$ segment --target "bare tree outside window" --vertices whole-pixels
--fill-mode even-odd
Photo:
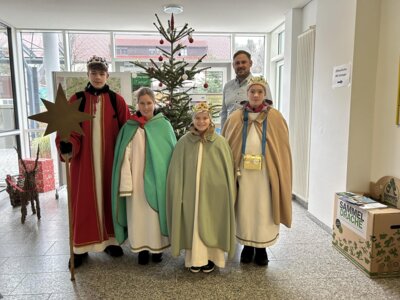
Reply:
[[[251,54],[252,58],[253,64],[251,71],[254,75],[264,75],[265,47],[265,40],[264,36],[236,36],[234,40],[234,52],[239,50],[243,50],[247,51]]]
[[[68,37],[70,49],[70,60],[71,58],[70,66],[71,71],[86,72],[86,63],[89,57],[95,55],[105,57],[108,62],[111,62],[111,37],[109,33],[68,33]],[[112,71],[112,64],[108,64],[110,65],[109,71]]]

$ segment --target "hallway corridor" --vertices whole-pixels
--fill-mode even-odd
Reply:
[[[177,299],[400,299],[400,278],[370,279],[331,246],[331,236],[318,225],[310,219],[306,210],[295,201],[293,205],[294,220],[292,230],[281,226],[281,235],[277,244],[268,249],[268,253],[270,261],[268,267],[260,267],[253,264],[241,265],[239,261],[241,247],[238,247],[234,260],[228,261],[226,269],[217,269],[209,274],[199,273],[194,275],[184,268],[184,255],[174,259],[167,250],[161,263],[142,266],[137,264],[137,255],[130,252],[127,244],[123,244],[125,255],[120,258],[111,258],[106,253],[90,254],[88,260],[77,270],[75,283],[71,282],[67,265],[69,257],[68,232],[68,220],[65,190],[61,190],[59,200],[54,200],[54,192],[40,194],[42,217],[39,223],[28,207],[27,221],[23,226],[20,222],[20,208],[11,208],[7,192],[0,193],[0,299]]]

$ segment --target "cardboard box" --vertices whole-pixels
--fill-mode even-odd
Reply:
[[[393,207],[400,209],[400,179],[392,176],[385,176],[381,178],[375,183],[373,182],[370,183],[370,193],[373,198],[381,202]]]
[[[334,204],[333,246],[337,249],[353,263],[366,273],[370,277],[393,277],[400,276],[400,210],[393,208],[385,208],[365,210],[342,199],[336,194]]]
[[[38,163],[36,175],[35,177],[37,190],[40,194],[41,193],[47,192],[55,189],[55,183],[54,172],[53,159],[38,159]],[[35,159],[31,158],[28,158],[23,160],[28,170],[33,170],[35,163]],[[20,163],[19,170],[20,174],[23,174],[24,171],[22,166]]]

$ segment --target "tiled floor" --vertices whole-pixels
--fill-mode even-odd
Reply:
[[[215,271],[209,274],[192,274],[184,268],[184,257],[174,258],[167,252],[162,263],[143,266],[137,265],[137,255],[129,252],[124,245],[125,256],[118,258],[111,258],[106,253],[91,254],[86,264],[76,270],[76,282],[71,282],[67,264],[69,256],[68,235],[68,222],[65,191],[60,191],[60,200],[55,200],[54,192],[41,194],[42,219],[39,223],[34,215],[29,215],[24,226],[20,222],[20,208],[11,208],[6,192],[0,193],[0,294],[6,299],[176,299],[365,299],[400,299],[400,278],[382,279],[370,279],[333,248],[330,235],[310,219],[307,212],[298,203],[294,202],[294,221],[292,230],[282,227],[280,241],[268,250],[270,262],[267,268],[253,265],[241,265],[238,260],[240,249],[234,259],[228,263],[226,268]]]

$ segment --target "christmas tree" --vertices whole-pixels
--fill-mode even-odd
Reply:
[[[157,62],[150,58],[150,63],[145,65],[137,61],[132,63],[141,68],[149,75],[151,79],[159,81],[159,91],[162,96],[160,108],[161,112],[169,119],[174,129],[177,139],[184,135],[190,124],[192,119],[190,111],[190,103],[191,99],[189,93],[196,86],[185,87],[184,82],[188,80],[193,80],[196,74],[208,69],[210,67],[199,68],[199,65],[207,54],[203,55],[194,63],[190,67],[188,62],[186,62],[181,54],[186,47],[181,40],[187,38],[190,44],[194,41],[192,34],[195,30],[190,28],[187,23],[180,29],[175,25],[173,13],[169,21],[166,29],[156,14],[157,21],[154,25],[162,36],[159,42],[160,44],[169,43],[169,49],[165,47],[156,47],[161,53]],[[204,83],[204,87],[207,88],[207,83]]]

